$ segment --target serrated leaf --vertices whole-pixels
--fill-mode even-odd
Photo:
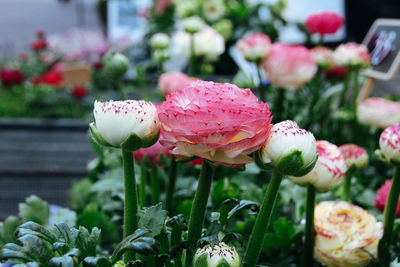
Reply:
[[[162,203],[158,203],[158,204],[150,207],[144,208],[143,213],[140,218],[138,223],[138,227],[143,228],[149,229],[151,232],[150,231],[147,236],[154,237],[160,234],[164,226],[165,221],[167,216],[167,211],[163,210],[162,207]]]
[[[52,247],[49,243],[34,235],[24,235],[20,237],[19,236],[18,240],[22,245],[27,255],[28,255],[35,260],[34,261],[41,263],[47,263],[53,255]]]
[[[15,235],[16,230],[21,223],[19,219],[13,216],[8,216],[4,222],[0,222],[0,247],[4,246],[4,244],[9,243],[14,243],[17,241]]]
[[[54,257],[49,260],[50,266],[57,267],[72,267],[74,266],[74,262],[72,257],[64,255],[65,256],[58,257]]]
[[[149,233],[149,230],[144,228],[139,228],[131,235],[130,235],[122,240],[116,247],[114,250],[114,251],[110,258],[111,263],[113,264],[120,259],[123,254],[127,249],[127,247],[129,247],[131,242],[135,240],[148,233]]]
[[[83,261],[83,266],[86,267],[110,267],[111,265],[109,261],[106,258],[102,257],[86,257]]]
[[[79,228],[78,235],[76,241],[76,246],[82,250],[84,252],[85,256],[95,256],[96,254],[96,246],[100,244],[100,236],[101,230],[96,227],[92,229],[91,233],[85,228],[81,226]]]
[[[37,223],[33,222],[27,222],[23,224],[17,229],[17,236],[20,237],[26,235],[34,235],[51,244],[57,241],[57,237],[43,226]]]
[[[46,225],[47,222],[49,217],[50,212],[48,203],[44,201],[38,197],[34,195],[31,196],[27,198],[25,203],[20,203],[19,206],[19,215],[22,219],[22,220],[26,222],[28,221],[32,221],[42,225]]]

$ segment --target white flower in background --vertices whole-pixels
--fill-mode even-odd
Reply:
[[[175,12],[179,18],[185,18],[193,15],[197,13],[200,8],[200,4],[201,4],[199,0],[175,0],[173,1],[175,8]]]
[[[288,120],[276,124],[272,127],[271,132],[268,138],[260,151],[261,159],[262,163],[269,165],[275,168],[284,175],[302,176],[311,171],[315,164],[317,159],[316,148],[316,141],[312,133],[303,129],[299,128],[295,122]]]
[[[232,21],[228,19],[224,19],[220,20],[211,26],[215,30],[224,37],[225,40],[227,40],[232,36],[233,26]]]
[[[256,32],[258,33],[253,33],[241,39],[237,42],[237,46],[240,51],[246,60],[251,61],[259,62],[267,56],[269,52],[271,44],[271,42],[270,38],[266,35],[262,33]]]
[[[158,137],[160,124],[157,113],[157,109],[152,103],[144,101],[129,100],[123,101],[111,101],[105,102],[95,101],[93,114],[94,112],[95,124],[90,126],[95,128],[95,133],[97,133],[102,140],[115,147],[120,147],[130,136],[134,134],[138,137],[145,143],[149,142]]]
[[[327,47],[322,46],[318,46],[311,49],[310,50],[311,55],[318,66],[323,69],[330,69],[332,68],[334,64],[333,59],[333,50]]]
[[[395,125],[394,125],[387,128],[383,131],[380,137],[379,141],[380,151],[378,151],[378,152],[382,158],[386,161],[400,165],[400,123]]]
[[[350,167],[354,164],[355,168],[359,170],[364,168],[367,165],[368,161],[368,154],[365,149],[361,147],[354,144],[344,144],[339,147],[340,150],[348,167]]]
[[[290,179],[295,183],[300,185],[304,185],[311,184],[316,187],[317,191],[322,192],[330,191],[330,187],[338,184],[342,181],[347,170],[347,165],[341,152],[337,146],[327,141],[317,141],[317,148],[318,158],[317,162],[314,167],[309,173],[304,176],[300,177],[295,177],[291,176]]]
[[[370,53],[369,53],[368,49],[365,45],[361,44],[353,43],[345,43],[347,44],[342,44],[337,47],[333,54],[333,58],[336,65],[343,67],[350,67],[365,68],[369,66],[371,61]]]
[[[207,20],[211,22],[215,22],[222,18],[224,16],[225,12],[225,5],[223,0],[205,0],[202,5],[203,15],[206,19]]]
[[[357,119],[361,124],[369,126],[383,129],[393,124],[400,123],[400,102],[396,102],[384,99],[382,98],[373,97],[363,100],[357,107]]]
[[[155,33],[150,39],[150,44],[153,49],[165,49],[169,47],[170,39],[168,35],[164,33]]]
[[[154,51],[153,50],[152,57],[153,59],[158,62],[163,62],[169,59],[170,57],[170,53],[168,49],[158,49]]]
[[[182,55],[186,57],[189,57],[190,53],[190,41],[191,35],[186,32],[183,30],[179,30],[181,31],[177,31],[174,35],[172,35],[171,41],[171,45],[170,50],[171,48],[171,54],[178,55]]]
[[[366,266],[372,259],[366,251],[377,257],[377,246],[383,234],[383,223],[377,222],[376,218],[365,210],[359,207],[343,201],[325,201],[319,203],[315,208],[315,238],[314,253],[316,260],[325,266],[332,267],[336,266],[351,267]]]
[[[200,17],[196,16],[192,16],[183,20],[183,26],[186,32],[193,34],[198,32],[202,30],[205,26],[206,25],[205,23]]]
[[[241,260],[235,248],[227,245],[223,241],[218,244],[213,246],[207,245],[202,248],[197,250],[193,260],[193,267],[215,267],[219,266],[240,267],[241,265]]]

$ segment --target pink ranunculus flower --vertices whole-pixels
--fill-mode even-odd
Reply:
[[[367,47],[364,45],[351,42],[351,43],[342,44],[337,47],[333,54],[333,58],[336,65],[343,67],[348,67],[365,68],[369,66],[371,61],[371,57]]]
[[[353,164],[357,169],[361,169],[363,168],[367,165],[368,161],[368,155],[365,149],[357,145],[353,144],[344,144],[339,147],[340,150],[348,167],[352,166]]]
[[[344,177],[348,167],[341,152],[337,146],[327,141],[321,140],[317,140],[317,153],[319,156],[316,164],[314,168],[309,173],[304,176],[300,177],[290,177],[291,180],[296,183],[301,185],[305,185],[310,184],[314,185],[319,192],[326,192],[330,190],[330,187],[338,184],[342,181]]]
[[[358,105],[357,110],[357,116],[358,120],[361,124],[382,129],[387,127],[396,123],[400,123],[400,102],[396,102],[384,99],[382,98],[372,97],[364,100]]]
[[[197,78],[191,77],[181,72],[168,72],[170,73],[165,73],[160,76],[158,80],[158,84],[161,90],[165,96],[166,96],[172,93],[173,91],[182,89],[186,87],[196,80],[198,80]]]
[[[271,41],[269,37],[263,33],[257,32],[258,33],[253,33],[241,39],[237,42],[237,46],[246,60],[251,61],[258,62],[265,58],[268,54],[270,49],[271,43]]]
[[[198,156],[219,164],[229,166],[240,166],[253,161],[249,154],[260,148],[268,137],[271,127],[271,114],[267,103],[260,102],[250,89],[241,89],[232,84],[196,81],[184,89],[175,91],[158,107],[158,112],[161,123],[161,133],[164,139],[160,143],[169,146],[175,146],[171,153],[184,157]]]
[[[342,26],[344,22],[344,18],[340,15],[334,12],[324,11],[326,12],[321,12],[315,13],[309,16],[306,20],[305,25],[307,29],[310,33],[317,33],[323,35],[336,33]]]
[[[375,208],[378,210],[383,212],[386,204],[387,200],[392,184],[392,180],[386,180],[385,184],[380,187],[377,192],[377,196],[375,198]],[[400,198],[397,206],[396,215],[398,217],[400,217]]]
[[[327,70],[332,68],[334,64],[333,59],[333,50],[327,47],[322,46],[318,46],[311,49],[310,50],[311,55],[318,66],[322,69]]]
[[[271,47],[268,57],[263,61],[262,65],[267,74],[269,81],[274,85],[289,90],[294,91],[306,83],[313,77],[317,70],[317,66],[314,61],[309,50],[306,47],[298,45],[291,45],[280,43],[274,43]]]
[[[380,136],[379,143],[380,151],[375,153],[380,153],[381,157],[391,163],[395,163],[395,164],[400,166],[400,123],[391,126],[387,128],[382,132]]]
[[[147,156],[152,164],[155,166],[161,166],[161,162],[159,161],[160,157],[161,156],[168,157],[169,155],[169,151],[173,149],[173,147],[167,147],[160,144],[160,141],[157,141],[155,144],[149,147],[145,148],[141,148],[132,153],[134,153],[134,157],[137,162],[141,162],[143,160],[144,156]],[[160,140],[162,140],[162,136],[160,136]]]

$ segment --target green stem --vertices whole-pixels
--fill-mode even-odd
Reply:
[[[154,205],[160,202],[160,197],[159,199],[160,194],[159,187],[159,182],[158,171],[156,166],[151,166],[151,195],[152,205]]]
[[[323,39],[324,39],[322,34],[320,34],[319,39],[319,43],[318,41],[319,46],[322,46],[324,42]]]
[[[189,67],[189,76],[193,76],[192,77],[196,75],[196,60],[195,49],[195,45],[194,34],[190,34],[190,50]]]
[[[353,91],[354,111],[356,114],[357,106],[358,103],[357,103],[359,87],[359,70],[357,69],[353,71],[354,78],[353,83],[354,81],[353,87]]]
[[[130,151],[126,151],[122,150],[123,165],[124,173],[124,187],[125,195],[124,218],[124,237],[131,235],[137,228],[137,220],[138,204],[137,193],[135,177],[134,168],[133,153]],[[130,251],[125,253],[124,260],[127,264],[130,261],[135,259],[135,256],[133,252]]]
[[[187,240],[195,249],[197,242],[201,237],[202,230],[204,221],[207,203],[211,187],[212,181],[214,174],[214,168],[211,163],[204,159],[202,167],[200,174],[197,188],[191,210],[188,228],[188,236]],[[193,254],[191,250],[187,250],[186,257],[186,266],[190,266],[192,262]]]
[[[277,95],[276,95],[273,107],[273,111],[275,122],[279,122],[281,121],[283,117],[282,115],[284,104],[285,92],[284,90],[286,89],[277,88]]]
[[[355,169],[354,165],[351,165],[346,172],[345,176],[345,180],[343,185],[342,198],[345,201],[350,202],[351,183],[352,177],[354,173]]]
[[[351,70],[352,69],[348,68],[347,72],[344,78],[343,85],[343,90],[342,88],[340,99],[339,106],[343,106],[345,104],[347,92],[348,90],[350,77],[351,75]]]
[[[258,91],[259,92],[260,100],[263,102],[265,102],[265,88],[263,84],[261,69],[261,63],[258,63],[257,66],[257,72],[259,80]]]
[[[170,246],[171,250],[173,248],[181,242],[182,230],[180,227],[173,227],[172,231],[171,232],[171,239]],[[182,265],[181,255],[177,255],[174,259],[175,266],[177,267],[181,267]]]
[[[140,178],[139,195],[139,199],[140,207],[142,208],[146,206],[146,193],[147,175],[147,169],[144,163],[142,162],[140,166]]]
[[[125,92],[124,92],[122,84],[119,80],[116,84],[116,86],[118,90],[120,95],[120,99],[123,100],[127,99],[126,98]]]
[[[314,241],[314,213],[316,193],[315,187],[313,185],[309,185],[307,191],[307,198],[306,215],[305,238],[304,253],[303,251],[302,265],[303,267],[307,267],[312,266],[313,261]]]
[[[314,117],[315,117],[313,113],[314,108],[318,100],[319,96],[319,90],[321,86],[322,81],[322,74],[321,69],[318,69],[318,70],[310,85],[311,96],[311,100],[310,104],[308,108],[308,120],[306,129],[310,128],[313,125],[314,121]]]
[[[170,161],[169,176],[167,192],[166,203],[166,207],[168,211],[171,211],[172,208],[173,196],[175,189],[176,180],[177,168],[177,164],[176,159],[172,157]]]
[[[264,238],[265,233],[266,233],[271,216],[273,208],[282,179],[282,175],[278,171],[274,170],[266,193],[255,223],[249,241],[244,258],[244,266],[253,267],[256,265]]]
[[[379,243],[378,248],[378,253],[379,259],[386,267],[390,262],[390,254],[389,247],[391,242],[394,222],[396,215],[396,211],[398,203],[400,190],[400,167],[395,167],[395,170],[392,181],[392,185],[389,194],[385,207],[384,212],[384,231],[383,236]]]

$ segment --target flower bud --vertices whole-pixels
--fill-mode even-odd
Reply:
[[[368,155],[364,148],[361,147],[353,144],[345,144],[339,147],[339,148],[349,168],[352,166],[356,166],[354,167],[359,170],[364,168],[367,165],[368,161]]]
[[[338,46],[335,50],[333,54],[334,61],[338,66],[345,67],[367,68],[370,65],[371,59],[369,52],[366,46],[361,44],[353,43],[345,43],[347,44],[342,44]]]
[[[192,16],[183,20],[183,24],[185,31],[191,34],[192,34],[196,33],[200,31],[205,27],[205,23],[204,22],[200,17],[196,16]]]
[[[103,59],[104,63],[104,71],[108,77],[112,80],[119,80],[123,78],[127,71],[129,67],[129,61],[126,56],[122,54],[113,52],[110,52],[105,55]]]
[[[310,50],[311,55],[317,65],[322,69],[327,70],[332,69],[334,64],[333,59],[333,50],[327,47],[322,46],[318,46],[311,49]]]
[[[164,49],[168,48],[170,41],[170,39],[168,35],[164,33],[155,33],[150,39],[150,44],[153,49]]]
[[[121,148],[128,151],[134,151],[142,147],[147,147],[152,145],[158,140],[160,123],[158,117],[156,108],[152,103],[144,101],[129,100],[123,101],[111,101],[105,102],[95,101],[93,114],[94,112],[95,123],[90,124],[90,129],[93,136],[97,142],[103,145]]]
[[[154,51],[152,56],[155,61],[159,62],[163,62],[169,59],[170,57],[170,53],[168,49],[158,49]]]
[[[337,146],[326,141],[317,141],[317,147],[316,149],[319,156],[317,162],[314,167],[309,173],[304,176],[300,177],[290,177],[291,180],[296,183],[302,185],[312,184],[320,192],[325,192],[329,190],[331,186],[337,185],[342,181],[347,170],[347,165],[338,147]]]
[[[357,105],[357,119],[360,124],[366,125],[371,127],[384,129],[392,125],[400,122],[400,102],[396,102],[381,98],[376,97],[372,97],[364,100]]]
[[[389,162],[396,165],[400,165],[400,123],[395,125],[394,125],[387,128],[383,131],[380,137],[379,142],[380,150],[377,151],[377,155],[382,159],[387,162]]]
[[[316,163],[318,156],[316,153],[316,141],[312,133],[298,127],[298,125],[292,121],[288,120],[276,124],[272,127],[270,135],[260,151],[262,163],[274,168],[284,175],[298,176],[302,176],[311,171]]]
[[[234,267],[238,267],[242,264],[239,256],[235,248],[229,246],[223,242],[221,242],[218,244],[213,246],[209,245],[197,250],[193,260],[193,267],[215,267],[219,266]]]
[[[269,52],[271,44],[271,42],[270,38],[266,35],[262,33],[254,33],[250,35],[241,39],[237,42],[237,46],[246,60],[250,61],[259,62],[267,56]]]

